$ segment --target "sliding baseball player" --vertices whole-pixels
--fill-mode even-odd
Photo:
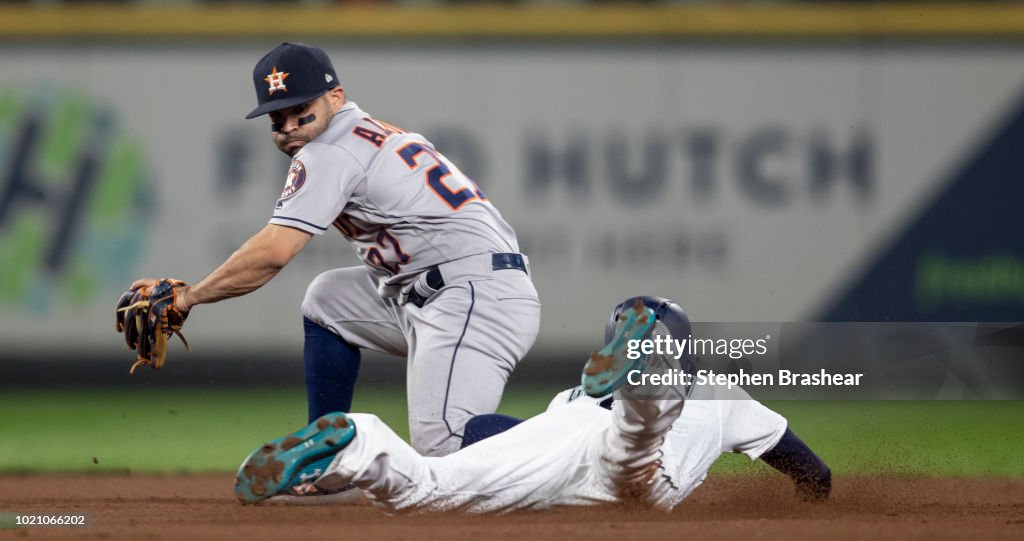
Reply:
[[[446,457],[430,458],[418,454],[375,415],[331,413],[297,432],[264,445],[249,456],[238,471],[235,493],[245,503],[259,502],[285,489],[303,465],[333,455],[326,472],[315,484],[327,488],[354,484],[380,505],[392,511],[457,511],[477,513],[636,501],[667,510],[677,506],[703,482],[710,466],[722,453],[736,452],[765,461],[794,479],[798,493],[810,501],[827,499],[831,488],[831,471],[787,426],[786,419],[750,398],[742,389],[704,386],[691,389],[670,389],[653,399],[614,399],[606,410],[607,393],[624,387],[628,371],[673,366],[669,358],[642,358],[631,362],[626,356],[627,341],[654,336],[688,336],[689,322],[681,308],[666,299],[644,297],[631,299],[615,308],[607,346],[588,360],[583,372],[583,386],[559,394],[545,412],[500,433],[478,441]],[[617,398],[628,395],[623,389],[615,393]]]

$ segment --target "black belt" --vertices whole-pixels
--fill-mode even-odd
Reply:
[[[502,270],[517,269],[527,273],[526,263],[522,254],[516,253],[494,253],[492,256],[492,270]],[[435,292],[446,286],[442,275],[438,267],[434,266],[426,271],[426,285]],[[418,307],[422,307],[430,297],[422,295],[413,287],[408,294],[408,302]]]

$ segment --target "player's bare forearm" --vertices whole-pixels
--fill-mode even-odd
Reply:
[[[215,271],[198,283],[183,290],[182,303],[185,310],[195,305],[215,302],[244,295],[253,291],[267,283],[297,255],[312,236],[308,233],[292,228],[270,224],[252,237],[236,251]]]
[[[298,229],[270,224],[252,237],[230,256],[224,263],[208,276],[196,284],[178,289],[175,305],[180,309],[186,311],[198,304],[210,303],[247,294],[266,284],[300,252],[312,235]],[[150,279],[141,279],[132,284],[132,289],[149,285]]]

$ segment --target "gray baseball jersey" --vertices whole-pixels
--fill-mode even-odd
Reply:
[[[364,262],[387,284],[401,284],[425,268],[476,254],[519,251],[514,231],[473,181],[442,155],[422,136],[373,119],[353,102],[347,102],[319,137],[305,145],[293,158],[283,193],[278,201],[270,223],[298,228],[317,235],[335,226],[354,246]]]
[[[371,118],[354,103],[347,102],[320,136],[305,145],[293,158],[284,191],[269,223],[298,228],[317,235],[335,226],[357,249],[365,266],[325,271],[311,282],[302,304],[302,315],[339,336],[353,346],[408,357],[407,384],[410,432],[413,445],[425,455],[443,455],[458,449],[466,421],[476,415],[495,412],[508,376],[533,344],[539,330],[540,302],[526,269],[494,267],[492,253],[519,252],[514,231],[476,185],[421,136]],[[438,291],[430,291],[423,270],[437,266],[445,285]],[[426,304],[406,303],[400,293],[416,285],[419,294],[432,293]]]

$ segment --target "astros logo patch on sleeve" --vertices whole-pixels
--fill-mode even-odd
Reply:
[[[298,160],[293,160],[289,168],[285,186],[280,198],[281,201],[289,198],[299,191],[304,184],[306,177],[306,171],[303,163]]]

